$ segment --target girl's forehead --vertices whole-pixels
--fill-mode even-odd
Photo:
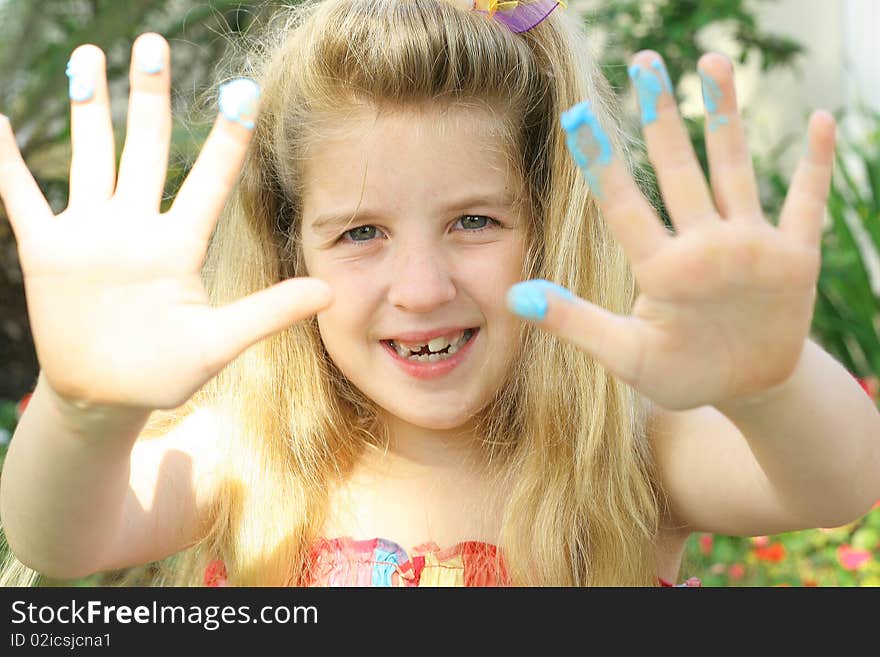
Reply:
[[[392,126],[405,126],[416,134],[431,134],[450,136],[455,135],[487,141],[498,141],[504,133],[502,119],[500,115],[489,108],[449,105],[421,105],[402,107],[361,107],[341,113],[325,123],[325,137],[330,140],[338,139],[342,140],[363,137],[380,128]]]
[[[409,172],[429,170],[446,178],[476,177],[481,178],[507,178],[511,172],[510,142],[502,136],[498,124],[486,112],[458,109],[443,111],[406,108],[392,111],[360,110],[348,113],[336,125],[320,132],[321,136],[313,141],[303,161],[303,175],[307,190],[313,182],[330,183],[342,184],[342,178],[357,178],[358,184],[365,175],[372,178],[390,175],[392,169]]]

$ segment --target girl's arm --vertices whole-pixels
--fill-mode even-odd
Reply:
[[[657,409],[649,432],[675,518],[692,531],[714,532],[729,535],[769,535],[797,529],[841,526],[866,513],[880,497],[880,413],[851,374],[815,343],[808,341],[792,376],[785,383],[764,394],[730,403],[678,412]]]
[[[126,135],[118,168],[104,53],[89,43],[74,50],[67,68],[71,106],[70,192],[67,209],[56,215],[25,164],[8,120],[0,114],[0,195],[17,243],[30,325],[41,370],[39,384],[18,426],[5,464],[0,493],[0,513],[14,554],[38,571],[65,578],[160,557],[177,550],[193,537],[202,497],[196,445],[209,455],[215,444],[193,439],[135,442],[153,409],[178,409],[248,347],[331,305],[334,296],[326,282],[305,278],[287,279],[220,306],[212,305],[201,274],[209,240],[242,167],[257,117],[260,87],[251,79],[237,79],[220,86],[220,115],[171,207],[162,212],[172,121],[170,97],[170,48],[160,34],[143,34],[133,43]]]
[[[54,393],[41,373],[35,391],[14,432],[0,480],[0,517],[9,545],[16,557],[32,569],[54,578],[71,579],[102,571],[145,563],[177,552],[195,539],[200,516],[212,494],[197,464],[196,446],[213,442],[204,434],[209,425],[197,414],[162,437],[134,444],[150,414],[141,412],[89,410],[74,407]]]

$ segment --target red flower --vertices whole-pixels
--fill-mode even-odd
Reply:
[[[802,585],[805,587],[818,587],[818,582],[814,579],[808,578],[806,578],[802,580]]]
[[[754,546],[763,547],[769,544],[770,540],[768,536],[755,536],[750,538]]]
[[[16,407],[16,419],[20,419],[21,416],[24,412],[30,400],[32,393],[26,393],[21,399],[18,403]]]
[[[851,571],[860,569],[868,563],[873,556],[869,550],[853,548],[851,545],[843,544],[838,547],[837,554],[838,561],[843,568]]]
[[[699,538],[699,544],[700,552],[705,555],[711,554],[713,545],[713,534],[702,534]]]
[[[204,575],[204,585],[208,587],[219,587],[226,586],[227,573],[223,562],[219,560],[214,560],[206,568]]]
[[[880,385],[878,385],[878,378],[874,376],[869,376],[867,377],[856,377],[856,379],[859,384],[870,397],[875,400],[878,398],[878,390],[880,390]]]
[[[778,542],[763,546],[754,548],[754,553],[757,559],[773,563],[778,563],[784,560],[786,556],[786,551],[783,544]]]
[[[738,563],[735,563],[730,566],[728,570],[728,574],[731,580],[736,580],[741,579],[745,574],[745,569],[743,565]]]

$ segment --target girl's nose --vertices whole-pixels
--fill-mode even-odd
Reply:
[[[392,305],[417,312],[429,311],[453,299],[456,291],[448,269],[440,255],[421,248],[402,251],[395,254],[388,291],[388,300]]]

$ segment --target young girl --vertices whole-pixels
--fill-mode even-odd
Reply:
[[[7,123],[0,131],[0,191],[17,239],[41,375],[13,438],[3,470],[0,511],[11,551],[5,582],[23,584],[37,571],[61,579],[155,563],[147,583],[182,585],[653,585],[677,582],[684,542],[691,532],[754,535],[845,524],[866,512],[880,496],[880,416],[852,376],[808,338],[818,268],[821,224],[831,171],[834,125],[829,115],[817,112],[778,227],[762,216],[727,59],[713,54],[702,58],[712,181],[707,187],[677,112],[670,82],[657,53],[638,53],[631,68],[648,148],[675,229],[668,233],[630,177],[609,94],[577,17],[553,4],[431,0],[326,0],[288,9],[247,61],[250,76],[221,86],[219,119],[168,213],[159,214],[170,132],[168,43],[152,33],[134,43],[127,134],[117,177],[102,52],[90,45],[75,50],[70,63],[73,149],[69,208],[54,217],[22,161]]]

